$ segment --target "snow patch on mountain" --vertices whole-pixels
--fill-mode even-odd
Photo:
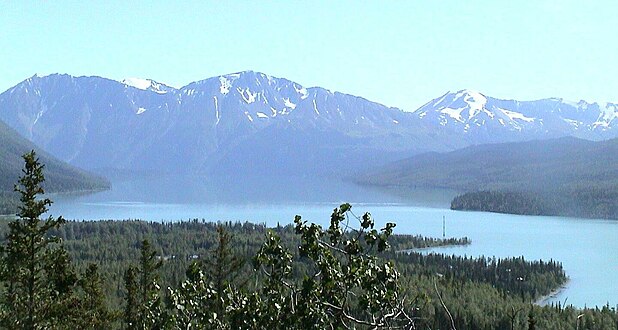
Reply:
[[[308,97],[308,93],[307,89],[299,85],[295,84],[294,83],[294,88],[298,94],[300,94],[301,101],[302,99],[306,99]]]
[[[230,89],[232,86],[231,81],[224,76],[220,76],[222,77],[219,77],[220,85],[220,93],[224,95],[226,95],[229,93]]]
[[[148,79],[136,78],[127,78],[123,80],[122,79],[122,83],[128,86],[129,86],[143,90],[146,90],[152,86],[152,81]]]
[[[583,122],[571,119],[564,118],[563,120],[567,123],[574,127],[575,129],[579,129],[580,125],[584,124],[583,123]]]
[[[464,122],[463,121],[461,114],[461,112],[465,109],[463,108],[454,109],[452,108],[443,108],[440,112],[447,115],[456,120],[460,122]]]
[[[283,101],[284,101],[284,105],[288,108],[292,109],[293,111],[296,107],[296,104],[291,102],[289,98],[284,98]]]
[[[596,103],[592,105],[598,105],[599,111],[599,115],[596,121],[589,126],[593,129],[599,128],[604,131],[611,127],[612,127],[612,123],[618,116],[618,108],[616,104],[606,103],[600,103],[598,104]]]
[[[469,114],[468,119],[470,119],[483,110],[487,102],[487,98],[479,92],[468,90],[463,90],[458,93],[456,98],[464,97],[464,101],[468,106],[469,110]]]
[[[213,98],[215,109],[216,122],[215,125],[218,125],[220,121],[220,113],[219,111],[218,100],[216,96],[213,96]]]
[[[253,122],[254,120],[252,116],[250,116],[252,115],[247,112],[249,111],[246,111],[244,112],[250,122]]]
[[[542,130],[547,131],[543,127],[543,112],[537,115],[536,111],[540,110],[547,112],[551,107],[541,105],[543,101],[539,101],[538,106],[532,102],[525,102],[521,103],[516,101],[494,99],[476,91],[465,89],[453,93],[449,92],[429,102],[412,113],[420,120],[429,125],[439,125],[462,133],[471,134],[475,132],[485,132],[489,129],[493,130],[497,129],[506,133],[508,132],[521,131],[525,128],[537,132]]]
[[[256,96],[259,94],[256,92],[252,93],[249,88],[245,88],[245,89],[238,87],[237,90],[238,92],[246,103],[249,104],[250,104],[256,101]]]
[[[312,100],[313,104],[313,109],[315,113],[316,113],[319,117],[320,113],[317,107],[316,100],[314,99]]]
[[[527,122],[532,122],[536,119],[534,118],[527,117],[521,113],[500,108],[498,108],[498,110],[505,114],[511,121],[520,120]]]
[[[159,94],[166,94],[168,91],[173,89],[173,88],[157,82],[150,79],[136,78],[126,78],[121,81],[124,85],[142,90],[149,90],[155,92]]]
[[[608,103],[604,103],[606,104],[599,104],[598,107],[599,105],[600,114],[598,119],[597,122],[603,122],[608,124],[612,122],[618,115],[617,113],[617,109],[616,105]]]

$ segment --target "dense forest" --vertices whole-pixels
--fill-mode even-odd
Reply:
[[[420,329],[448,329],[451,321],[439,298],[438,292],[452,317],[457,329],[508,329],[512,321],[516,329],[527,329],[530,310],[539,328],[551,328],[555,324],[564,324],[564,329],[575,328],[576,317],[583,313],[589,316],[590,329],[606,329],[608,324],[616,324],[617,320],[614,308],[580,310],[571,307],[553,306],[539,307],[531,303],[564,284],[567,278],[560,264],[554,261],[527,261],[520,257],[503,259],[462,257],[423,253],[412,249],[419,247],[471,243],[466,239],[431,239],[420,236],[394,235],[389,237],[390,249],[379,254],[381,260],[392,260],[400,275],[399,280],[401,294],[409,297],[411,307],[418,308],[416,326]],[[85,274],[91,264],[97,264],[107,308],[116,317],[112,327],[123,328],[122,310],[127,303],[126,270],[139,263],[143,239],[147,239],[161,264],[157,270],[159,293],[163,300],[169,292],[165,288],[179,288],[187,279],[187,271],[196,265],[211,279],[222,235],[226,235],[228,252],[236,265],[230,275],[228,284],[250,291],[258,289],[263,278],[253,269],[253,258],[260,249],[270,231],[281,238],[281,242],[299,262],[295,263],[290,276],[301,281],[309,266],[299,255],[297,246],[300,241],[293,225],[271,228],[249,223],[212,223],[196,220],[186,222],[162,223],[136,221],[68,222],[57,229],[50,231],[50,235],[61,238],[78,274]],[[7,220],[1,226],[3,235],[7,233]]]
[[[536,215],[549,215],[596,218],[618,219],[618,139],[593,142],[570,137],[550,140],[494,144],[474,146],[442,154],[429,153],[396,162],[353,179],[363,184],[398,187],[445,188],[465,193],[453,201],[453,209],[490,211],[508,213]]]
[[[496,191],[478,191],[465,193],[457,196],[451,202],[451,210],[463,210],[493,212],[526,215],[533,215],[579,217],[613,219],[618,219],[618,193],[609,189],[604,189],[597,187],[582,187],[574,191],[564,191],[560,193],[523,191],[516,192]]]
[[[167,223],[127,221],[67,222],[62,218],[41,218],[52,201],[42,197],[43,171],[34,154],[25,155],[26,167],[18,186],[21,202],[17,219],[3,221],[0,229],[5,238],[0,247],[0,324],[5,329],[57,329],[78,328],[101,329],[288,329],[359,328],[474,329],[612,329],[618,326],[616,309],[608,306],[592,309],[577,309],[570,306],[538,306],[533,303],[564,284],[567,278],[559,262],[553,261],[527,261],[520,257],[502,259],[461,257],[422,253],[418,248],[450,244],[471,244],[468,238],[435,239],[409,235],[394,235],[395,223],[377,229],[369,212],[357,217],[351,211],[352,205],[344,204],[334,209],[327,228],[306,222],[298,215],[290,225],[273,228],[247,223],[209,223],[201,220]]]
[[[246,290],[256,290],[255,280],[262,281],[254,269],[252,259],[260,249],[269,232],[274,233],[299,262],[294,264],[291,274],[292,279],[301,280],[308,270],[308,265],[294,248],[300,241],[293,225],[271,228],[249,223],[211,223],[197,220],[186,222],[162,223],[138,221],[120,221],[68,222],[57,229],[50,231],[49,235],[61,238],[78,273],[85,273],[91,264],[97,264],[107,308],[113,310],[112,306],[126,306],[127,290],[124,283],[126,271],[139,262],[143,239],[147,239],[161,264],[157,271],[161,288],[175,288],[187,280],[187,271],[196,265],[210,276],[215,267],[218,250],[222,235],[226,235],[228,253],[237,260],[232,276],[234,285],[244,286]],[[516,324],[524,324],[532,302],[565,283],[566,277],[560,264],[554,261],[527,261],[520,257],[504,259],[459,257],[424,253],[413,249],[448,244],[470,244],[468,239],[438,239],[407,235],[394,235],[389,238],[390,249],[378,254],[381,260],[392,260],[400,275],[400,290],[413,301],[419,318],[416,323],[419,328],[436,328],[445,327],[451,322],[437,295],[439,291],[458,328],[499,328],[499,324],[507,324],[512,321],[506,316],[510,307],[526,310],[515,318]],[[6,235],[9,223],[5,220],[1,225],[2,234]],[[112,326],[122,328],[122,321],[120,316]],[[159,294],[164,296],[166,291],[161,289]]]
[[[451,203],[451,209],[456,210],[466,210],[492,212],[526,215],[552,215],[552,213],[539,197],[538,194],[515,192],[487,191],[480,191],[476,192],[471,192],[456,196]]]
[[[250,258],[255,255],[268,232],[276,233],[291,251],[298,242],[293,224],[272,228],[259,224],[234,222],[220,223],[207,222],[198,218],[191,221],[167,222],[149,222],[136,220],[80,221],[68,221],[61,228],[50,230],[49,235],[62,239],[63,245],[71,256],[74,264],[79,269],[85,270],[91,263],[99,264],[99,270],[106,278],[104,290],[111,294],[107,297],[112,305],[121,304],[123,297],[122,279],[125,270],[139,258],[141,242],[148,240],[159,258],[165,261],[160,270],[161,282],[164,287],[178,284],[185,279],[185,272],[192,263],[210,258],[218,243],[219,230],[223,230],[231,236],[232,242],[230,246],[234,254],[243,260],[244,267],[238,271],[245,276],[251,276]],[[468,238],[448,238],[442,239],[425,237],[420,235],[401,235],[393,234],[388,241],[392,251],[403,251],[447,245],[460,245],[471,244]],[[9,219],[0,220],[0,237],[5,237],[8,233]],[[393,257],[392,253],[384,256]]]

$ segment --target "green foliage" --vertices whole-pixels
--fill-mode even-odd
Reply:
[[[84,272],[79,280],[79,285],[82,292],[78,307],[79,313],[76,318],[76,327],[79,329],[107,329],[111,328],[118,316],[116,312],[111,311],[108,307],[105,300],[106,293],[102,290],[103,284],[103,280],[100,275],[97,264],[90,264]]]
[[[169,293],[168,314],[168,323],[180,329],[197,329],[224,328],[220,320],[221,315],[217,313],[218,305],[223,305],[225,294],[230,293],[227,289],[224,293],[217,293],[213,286],[212,282],[208,281],[206,277],[198,265],[194,262],[187,271],[187,279],[176,289],[168,288]]]
[[[163,308],[163,303],[160,293],[159,278],[158,271],[162,264],[148,240],[144,240],[141,245],[140,252],[139,266],[133,266],[128,268],[125,275],[126,301],[124,315],[124,319],[127,329],[157,329],[162,326]]]
[[[618,186],[606,188],[591,185],[584,187],[564,189],[557,191],[543,191],[539,192],[525,191],[518,192],[490,191],[469,192],[455,197],[451,203],[451,209],[494,212],[514,214],[531,215],[563,216],[597,218],[607,218],[618,219]]]
[[[195,263],[205,272],[206,276],[213,285],[217,297],[219,297],[223,296],[225,289],[232,285],[239,275],[239,271],[242,267],[245,261],[239,256],[234,254],[230,245],[232,239],[231,235],[222,224],[216,227],[217,237],[217,245],[208,258],[204,259],[201,263]],[[222,302],[223,299],[217,298],[215,307],[214,312],[222,314],[224,309]],[[196,274],[192,266],[188,271],[194,278]]]
[[[178,290],[170,290],[172,312],[168,326],[185,328],[260,329],[266,328],[287,329],[368,327],[377,328],[386,328],[394,326],[413,326],[414,319],[408,315],[409,309],[399,295],[399,274],[395,269],[392,262],[380,260],[374,253],[386,251],[394,223],[375,231],[373,221],[368,213],[359,219],[360,229],[352,229],[349,222],[351,213],[349,204],[344,204],[333,211],[329,228],[325,231],[318,225],[305,223],[298,215],[295,220],[295,233],[301,237],[297,255],[291,252],[278,235],[272,231],[266,232],[266,239],[253,258],[256,280],[262,282],[254,291],[245,286],[238,287],[228,282],[223,290],[208,280],[196,263],[190,269],[187,280],[183,282]],[[214,259],[214,265],[220,263],[224,259],[216,256],[227,254],[220,251],[224,245],[220,245]],[[305,272],[294,275],[295,264],[302,264]],[[217,308],[220,303],[225,309]]]
[[[18,218],[8,224],[4,245],[0,249],[0,280],[5,288],[1,291],[0,306],[0,323],[4,328],[17,329],[54,329],[63,328],[98,329],[108,327],[115,317],[107,308],[101,288],[101,281],[95,265],[91,265],[80,280],[72,264],[70,256],[59,237],[49,233],[53,230],[57,231],[65,222],[62,217],[54,218],[50,216],[44,219],[41,218],[51,204],[49,199],[40,197],[44,192],[42,185],[44,181],[43,168],[34,151],[23,155],[25,163],[23,174],[15,188],[20,197]]]
[[[530,306],[530,310],[528,314],[528,330],[535,330],[536,328],[536,322],[534,318],[535,313],[534,310],[533,306]]]
[[[548,261],[528,261],[521,257],[499,259],[482,257],[478,258],[454,256],[449,256],[441,254],[425,254],[412,252],[410,253],[398,253],[390,257],[396,262],[396,266],[402,273],[407,275],[424,276],[430,278],[438,274],[445,279],[451,281],[462,281],[488,284],[505,294],[513,295],[521,298],[526,301],[532,301],[550,293],[554,289],[566,283],[567,279],[561,264],[552,260]]]
[[[267,280],[264,286],[264,292],[270,305],[279,307],[271,317],[273,321],[286,323],[295,328],[302,328],[310,325],[320,328],[332,327],[336,328],[363,325],[374,327],[388,327],[394,324],[413,324],[400,300],[397,283],[399,275],[391,262],[382,262],[370,252],[381,252],[387,249],[388,245],[386,241],[392,232],[393,224],[388,224],[379,232],[373,228],[374,224],[368,212],[359,219],[360,229],[353,229],[349,226],[350,204],[344,204],[332,212],[330,228],[323,230],[319,225],[313,224],[308,225],[300,216],[295,217],[296,233],[302,238],[298,249],[300,258],[307,264],[310,272],[303,275],[300,283],[290,280],[292,256],[280,243],[278,237],[270,234],[255,258],[255,266],[265,274]]]
[[[240,328],[243,323],[247,329],[253,310],[254,304],[247,304],[247,297],[242,293],[247,281],[237,281],[244,262],[242,258],[235,254],[231,244],[232,237],[224,225],[218,225],[216,229],[218,241],[216,248],[209,254],[210,258],[192,263],[186,271],[187,279],[181,283],[178,289],[167,288],[169,292],[168,315],[167,326],[174,328],[208,329],[212,328],[223,329],[229,328],[233,329]]]
[[[2,325],[9,328],[21,328],[32,329],[49,327],[60,321],[67,309],[77,277],[70,264],[69,257],[57,237],[47,237],[48,231],[61,225],[64,221],[63,217],[40,219],[52,202],[46,198],[38,198],[44,191],[41,185],[44,180],[43,168],[33,150],[23,156],[25,163],[23,174],[14,190],[20,194],[19,219],[10,223],[6,243],[1,249],[2,267],[0,274],[0,280],[4,283],[5,289],[2,296]]]

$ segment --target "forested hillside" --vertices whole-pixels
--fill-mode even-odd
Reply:
[[[94,190],[100,190],[109,188],[109,182],[103,178],[94,175],[78,169],[58,160],[44,152],[27,140],[18,135],[15,131],[0,121],[0,214],[16,213],[16,196],[13,192],[13,187],[21,173],[23,165],[22,155],[31,150],[37,150],[41,162],[45,163],[46,179],[44,186],[47,192],[60,192]]]
[[[441,154],[436,153],[426,154],[400,161],[361,176],[357,180],[362,183],[376,185],[429,187],[454,189],[464,193],[482,191],[497,192],[493,194],[466,194],[454,203],[455,209],[485,210],[512,213],[575,216],[618,219],[618,139],[595,142],[568,137],[553,140],[483,145],[471,147],[452,152]]]

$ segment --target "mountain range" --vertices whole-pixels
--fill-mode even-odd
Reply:
[[[615,126],[618,110],[615,104],[605,103],[569,102],[559,99],[528,101],[500,100],[467,90],[444,94],[412,112],[389,107],[355,96],[331,91],[318,87],[307,88],[295,82],[251,71],[208,78],[177,89],[152,80],[132,78],[119,81],[98,77],[78,77],[56,74],[43,77],[33,76],[0,94],[0,119],[25,137],[56,157],[73,165],[93,171],[172,172],[207,173],[222,175],[244,174],[261,176],[288,175],[312,176],[318,174],[348,175],[421,153],[433,151],[444,152],[478,144],[575,136],[592,140],[608,139],[618,136]]]

